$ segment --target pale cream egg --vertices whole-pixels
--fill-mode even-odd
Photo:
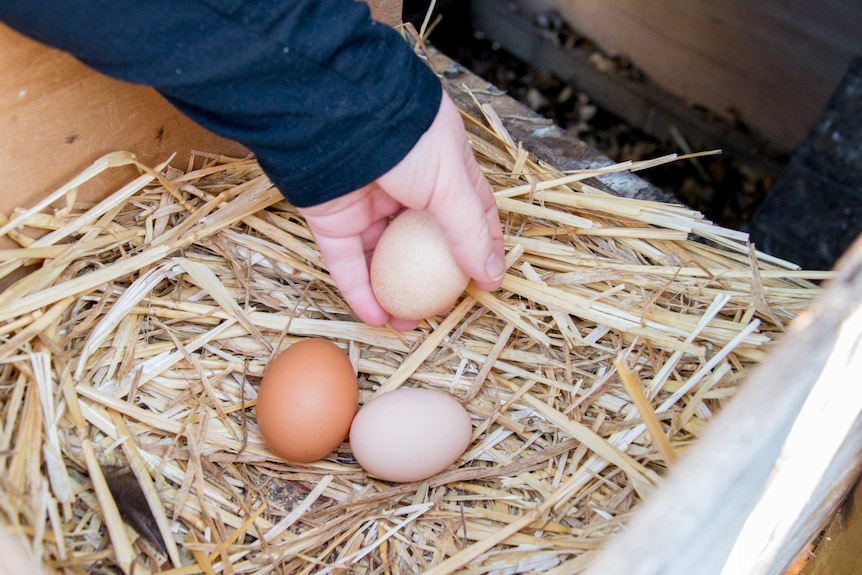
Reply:
[[[371,476],[394,482],[406,482],[423,480],[445,470],[459,458],[470,444],[472,432],[470,415],[454,397],[445,393],[419,388],[401,388],[374,398],[359,410],[352,423],[349,438],[351,449],[357,461]]]
[[[380,305],[391,315],[402,319],[419,320],[445,312],[453,306],[469,282],[469,277],[460,269],[451,252],[445,237],[429,212],[424,210],[407,210],[394,219],[381,236],[373,254],[370,271],[372,289]]]

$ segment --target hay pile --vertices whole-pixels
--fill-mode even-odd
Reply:
[[[39,268],[0,293],[0,509],[13,536],[23,541],[49,570],[66,573],[454,573],[577,572],[625,519],[740,385],[748,369],[764,357],[790,320],[819,293],[812,281],[829,274],[805,272],[751,250],[743,234],[717,227],[683,207],[613,197],[584,183],[597,172],[563,174],[538,163],[509,139],[488,108],[491,130],[471,118],[472,144],[497,193],[507,239],[509,271],[497,294],[471,289],[448,316],[431,319],[411,334],[366,326],[356,319],[337,293],[304,223],[271,185],[253,160],[195,155],[187,172],[141,166],[127,153],[111,153],[34,209],[0,218],[0,233],[19,242],[21,249],[0,250],[0,278],[34,262]],[[321,463],[297,466],[275,459],[262,444],[255,422],[255,395],[268,361],[282,348],[309,335],[332,339],[348,352],[358,372],[362,399],[404,385],[434,388],[456,395],[474,417],[474,442],[454,468],[419,484],[394,485],[368,478],[355,463],[347,443]],[[76,190],[102,171],[131,163],[141,175],[97,205],[76,204]],[[606,170],[649,168],[650,163],[615,166]],[[22,225],[48,232],[34,240]]]

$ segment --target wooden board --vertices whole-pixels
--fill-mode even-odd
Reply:
[[[578,170],[605,166],[613,163],[609,158],[511,97],[491,86],[484,80],[435,50],[430,49],[431,65],[441,76],[444,87],[459,107],[477,118],[482,117],[482,111],[477,107],[477,102],[490,105],[500,117],[507,131],[515,141],[523,143],[524,147],[543,161],[563,171]],[[624,171],[607,178],[603,177],[592,183],[597,187],[618,196],[644,200],[671,203],[680,203],[668,193],[657,188],[636,174]]]
[[[153,165],[178,152],[173,165],[186,166],[190,149],[239,156],[248,153],[243,146],[212,134],[183,115],[152,89],[115,80],[92,70],[65,53],[39,44],[0,24],[0,134],[0,181],[4,184],[0,197],[0,213],[9,213],[13,208],[32,205],[105,153],[120,150],[133,151],[145,164]],[[400,24],[402,2],[398,0],[369,0],[374,17],[390,25]],[[124,174],[113,175],[117,182],[125,181]]]
[[[175,151],[183,151],[176,159],[177,165],[186,162],[190,147],[229,154],[245,154],[244,148],[207,132],[180,113],[152,89],[111,79],[88,68],[67,54],[33,41],[0,24],[0,133],[5,134],[0,143],[0,178],[5,190],[0,196],[0,212],[8,213],[12,207],[27,206],[51,191],[105,153],[117,150],[133,150],[146,164],[162,161]]]
[[[862,11],[856,1],[831,0],[815,3],[798,0],[766,0],[759,2],[740,0],[722,0],[717,2],[618,0],[517,0],[525,10],[536,12],[556,8],[574,29],[595,41],[606,52],[627,56],[658,85],[684,99],[732,119],[737,118],[786,150],[794,148],[817,118],[843,75],[852,56],[862,52]]]
[[[780,448],[785,426],[795,419],[808,389],[819,376],[818,353],[820,360],[835,341],[822,335],[836,332],[829,325],[859,303],[859,263],[862,259],[861,242],[845,263],[845,275],[819,306],[803,334],[794,333],[793,349],[806,349],[804,354],[785,349],[783,357],[797,357],[787,372],[796,374],[797,387],[787,385],[791,378],[774,376],[782,360],[773,361],[771,369],[761,372],[748,383],[771,404],[770,416],[725,417],[715,450],[706,450],[705,459],[712,459],[718,451],[727,456],[745,476],[756,467],[739,460],[759,462],[757,472],[768,474],[774,460],[759,461],[760,456]],[[859,544],[862,539],[862,511],[859,507],[862,489],[857,487],[855,496],[847,502],[841,514],[834,514],[862,467],[858,441],[859,433],[854,431],[836,454],[832,464],[793,528],[775,552],[775,559],[766,572],[777,574],[803,549],[818,536],[822,527],[835,515],[834,522],[814,550],[817,556],[811,559],[802,575],[850,575],[858,573],[862,559]],[[643,554],[622,554],[626,563],[617,571],[629,575],[645,565],[644,557],[653,554],[664,558],[691,557],[696,561],[705,556],[679,551],[692,543],[712,550],[716,548],[715,532],[724,530],[725,523],[713,530],[700,528],[711,524],[726,509],[743,516],[758,495],[742,489],[743,480],[721,483],[732,474],[731,467],[717,464],[707,472],[717,477],[708,488],[726,487],[726,498],[709,500],[704,485],[707,473],[698,465],[680,482],[693,488],[685,494],[694,498],[677,506],[670,504],[683,491],[672,488],[662,492],[663,502],[654,506],[650,527],[642,531]],[[475,91],[478,101],[492,104],[513,137],[547,162],[562,169],[578,169],[602,163],[601,155],[556,126],[546,122],[510,97],[497,93],[483,80],[474,76],[444,56],[437,55],[433,60],[436,71],[443,72],[443,83],[459,105],[478,114],[471,95],[462,91],[462,85]],[[609,189],[616,195],[661,201],[673,201],[636,176],[620,175]],[[655,540],[654,532],[670,533],[670,528],[659,526],[670,520],[679,524],[695,511],[702,522],[689,529],[680,528],[665,538]],[[735,431],[744,421],[757,427],[751,434],[743,434],[737,444],[731,443]],[[725,557],[711,557],[710,572],[717,571]],[[680,573],[707,572],[683,565],[673,567]],[[722,533],[731,543],[739,529]],[[820,342],[820,348],[800,340],[804,338]],[[749,407],[757,414],[762,402]],[[771,433],[771,442],[760,441]],[[739,404],[740,411],[746,411],[746,405]],[[685,538],[685,544],[678,545],[679,538]],[[764,484],[754,479],[757,488]]]
[[[659,86],[649,78],[609,72],[595,65],[593,48],[560,42],[558,35],[534,25],[536,17],[523,10],[512,10],[510,6],[497,0],[471,0],[471,19],[475,28],[498,42],[510,53],[540,70],[553,74],[577,90],[588,95],[592,102],[631,125],[664,140],[684,139],[690,148],[699,150],[720,149],[733,157],[743,159],[746,164],[768,173],[777,173],[784,156],[764,139],[738,127],[706,109],[694,106]]]
[[[658,490],[645,500],[624,529],[611,539],[587,573],[591,575],[722,575],[733,574],[782,575],[827,525],[862,473],[862,395],[857,384],[862,342],[862,238],[853,245],[839,264],[839,274],[805,314],[798,317],[782,340],[759,366],[748,374],[746,383],[709,425],[696,446],[682,457]]]
[[[855,575],[862,572],[862,504],[862,485],[857,485],[851,497],[848,498],[841,510],[823,534],[813,551],[806,551],[803,560],[805,564],[799,575]]]

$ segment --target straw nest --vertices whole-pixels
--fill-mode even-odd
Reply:
[[[755,252],[741,233],[717,227],[686,207],[613,197],[585,182],[601,173],[649,167],[653,162],[564,174],[539,163],[509,138],[488,106],[484,120],[467,118],[475,151],[497,193],[510,265],[501,290],[489,294],[470,288],[449,315],[430,319],[410,334],[366,326],[357,320],[338,294],[305,224],[266,179],[254,161],[195,154],[187,171],[141,165],[127,152],[107,155],[36,207],[0,218],[0,232],[22,247],[0,251],[0,278],[33,263],[36,269],[0,293],[0,507],[11,532],[50,570],[71,573],[462,573],[576,572],[589,562],[590,554],[624,524],[631,511],[689,446],[778,339],[787,323],[817,295],[819,275]],[[473,416],[473,442],[453,468],[418,484],[389,484],[367,477],[344,444],[326,460],[306,465],[287,464],[265,449],[254,419],[257,387],[271,357],[301,337],[327,337],[348,352],[358,374],[362,400],[400,386],[428,387],[454,394]],[[76,202],[76,190],[105,170],[134,165],[141,175],[94,206]]]

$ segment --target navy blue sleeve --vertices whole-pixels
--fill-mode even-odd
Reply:
[[[289,201],[300,207],[319,204],[370,183],[400,161],[429,127],[439,107],[442,89],[438,78],[393,29],[372,20],[366,4],[353,0],[5,0],[0,3],[0,20],[35,39],[68,52],[86,64],[110,76],[154,87],[181,111],[211,131],[244,144],[255,153],[263,168]]]

